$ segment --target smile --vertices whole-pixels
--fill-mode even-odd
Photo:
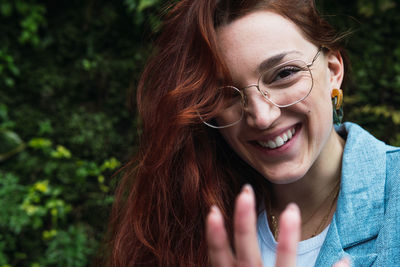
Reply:
[[[257,143],[261,146],[265,148],[274,149],[278,148],[282,146],[292,138],[296,132],[294,127],[290,129],[278,136],[273,139],[265,141],[257,141]]]

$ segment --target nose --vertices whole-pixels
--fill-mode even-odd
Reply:
[[[270,102],[258,91],[256,87],[246,88],[246,101],[244,110],[245,112],[244,116],[247,124],[251,127],[261,129],[267,129],[278,119],[281,114],[281,109]]]

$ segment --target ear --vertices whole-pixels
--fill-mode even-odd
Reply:
[[[331,90],[335,88],[340,89],[343,80],[344,74],[344,65],[342,57],[339,51],[329,51],[327,56],[327,60],[329,72]]]

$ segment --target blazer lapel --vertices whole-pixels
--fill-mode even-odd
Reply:
[[[336,221],[336,216],[334,216],[329,229],[327,235],[316,262],[314,266],[332,266],[336,262],[345,256],[349,256],[343,249],[340,237],[338,231]]]
[[[360,254],[347,252],[357,250],[357,246],[369,240],[376,238],[382,226],[382,220],[384,216],[384,195],[386,175],[386,145],[375,138],[356,124],[346,123],[336,130],[341,134],[345,136],[347,132],[347,138],[342,161],[342,169],[341,186],[336,211],[332,221],[326,238],[321,250],[315,266],[330,266],[344,256],[348,255],[355,262],[372,263],[377,255],[373,253],[369,254],[365,252]]]

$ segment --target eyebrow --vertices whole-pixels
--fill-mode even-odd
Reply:
[[[283,52],[268,58],[264,60],[260,63],[258,68],[257,71],[260,72],[261,72],[274,66],[282,61],[287,55],[291,54],[295,54],[302,55],[302,53],[298,51],[294,50],[292,51]]]

